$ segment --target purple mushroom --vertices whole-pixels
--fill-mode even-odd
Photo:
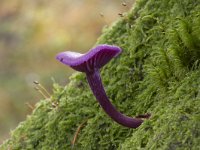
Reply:
[[[119,47],[115,46],[107,45],[103,44],[105,45],[99,45],[91,50],[85,54],[82,54],[68,51],[59,53],[56,57],[58,60],[64,64],[69,66],[76,70],[81,72],[85,72],[87,77],[88,82],[93,93],[103,109],[110,117],[118,123],[124,126],[132,128],[136,128],[140,126],[142,124],[143,120],[139,118],[149,118],[150,114],[140,115],[139,117],[133,118],[126,116],[121,113],[112,105],[107,96],[102,83],[99,71],[101,67],[102,67],[107,63],[114,57],[115,57],[120,54],[122,50]]]

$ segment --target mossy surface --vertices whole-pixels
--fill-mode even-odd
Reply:
[[[102,79],[107,93],[113,104],[122,112],[127,115],[132,116],[139,114],[143,114],[147,112],[152,114],[151,118],[147,120],[137,129],[131,129],[120,126],[108,117],[99,106],[91,92],[86,81],[85,75],[81,73],[77,73],[72,76],[69,84],[64,87],[54,84],[54,93],[51,100],[43,100],[38,103],[34,112],[11,133],[11,138],[1,145],[0,149],[5,150],[9,149],[12,150],[62,150],[71,149],[71,142],[78,127],[82,123],[87,120],[80,131],[73,149],[88,150],[125,150],[146,149],[150,150],[167,149],[190,149],[195,150],[200,149],[200,72],[199,64],[200,54],[200,0],[140,0],[128,14],[109,28],[104,30],[102,36],[98,39],[97,44],[101,43],[112,44],[122,47],[123,51],[121,55],[112,61],[101,70]]]

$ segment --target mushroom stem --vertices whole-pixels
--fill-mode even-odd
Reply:
[[[94,72],[90,72],[86,73],[87,79],[91,89],[96,98],[99,102],[101,106],[110,117],[118,123],[126,127],[133,128],[135,128],[139,127],[142,123],[144,121],[138,118],[132,118],[124,115],[118,111],[117,110],[112,104],[109,100],[104,89],[101,79],[100,74],[98,69],[97,68]]]

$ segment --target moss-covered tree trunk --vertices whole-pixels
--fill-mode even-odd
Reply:
[[[42,150],[65,150],[71,148],[71,142],[78,127],[82,123],[87,120],[80,131],[74,147],[75,149],[86,150],[94,149],[107,150],[115,150],[154,149],[191,149],[195,150],[200,149],[200,47],[200,0],[139,0],[131,11],[111,27],[104,30],[104,32],[97,42],[97,44],[102,43],[113,44],[121,47],[123,51],[119,57],[113,60],[105,67],[101,71],[103,81],[107,93],[113,104],[122,112],[130,116],[141,114],[148,112],[152,114],[151,118],[147,120],[137,129],[131,129],[120,126],[108,117],[99,106],[91,92],[86,81],[84,73],[74,74],[71,78],[70,83],[63,88],[55,84],[52,98],[38,103],[34,112],[11,133],[11,138],[2,145],[0,149],[21,150],[35,149]]]

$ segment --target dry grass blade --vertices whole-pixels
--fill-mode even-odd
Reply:
[[[84,124],[89,120],[87,119],[79,125],[76,131],[73,139],[71,143],[72,145],[72,149],[73,149],[76,141],[79,133]]]

